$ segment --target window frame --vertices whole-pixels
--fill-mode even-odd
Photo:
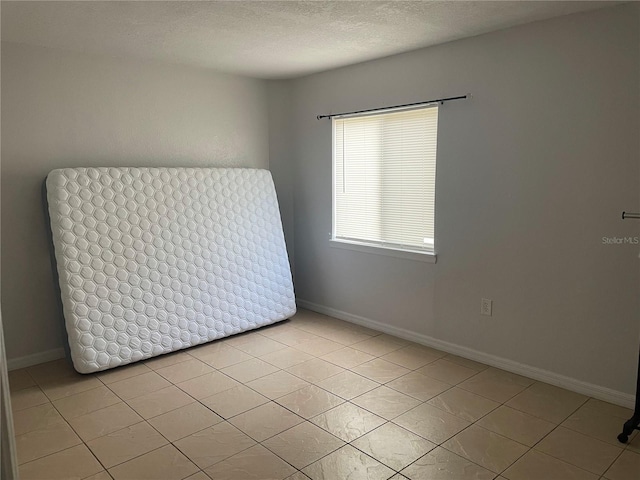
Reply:
[[[331,117],[332,125],[332,218],[331,231],[329,237],[331,247],[372,254],[388,256],[431,263],[436,263],[437,255],[435,248],[435,186],[436,180],[434,177],[434,231],[433,246],[430,250],[392,244],[362,241],[336,237],[337,218],[336,183],[337,179],[336,162],[336,119],[381,115],[401,111],[406,111],[439,107],[439,103],[407,108],[392,108],[364,114],[350,114]],[[436,173],[437,169],[437,135],[436,137]]]

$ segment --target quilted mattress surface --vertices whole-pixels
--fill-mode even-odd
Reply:
[[[288,318],[296,312],[294,292],[274,185],[269,171],[253,169],[175,168],[71,168],[51,171],[46,180],[47,198],[65,322],[74,367],[78,372],[87,373],[106,369],[199,344]]]

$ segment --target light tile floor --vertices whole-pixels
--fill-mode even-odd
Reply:
[[[634,435],[626,447],[615,439],[632,411],[313,312],[302,310],[289,321],[122,368],[85,376],[75,373],[64,359],[9,373],[21,479],[149,479],[234,480],[371,479],[454,480],[477,479],[539,480],[638,480],[640,476],[640,436]]]

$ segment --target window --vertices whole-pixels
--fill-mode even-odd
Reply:
[[[392,110],[374,114],[333,118],[333,166],[334,178],[333,225],[332,240],[337,241],[421,253],[434,253],[434,219],[438,109],[437,105],[408,110]]]

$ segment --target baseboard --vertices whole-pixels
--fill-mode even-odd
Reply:
[[[27,367],[50,361],[59,359],[65,357],[65,353],[63,348],[57,348],[34,354],[10,359],[7,360],[7,366],[9,371]]]
[[[301,299],[296,300],[298,306],[310,310],[389,334],[446,352],[476,361],[553,385],[601,400],[625,407],[630,408],[634,407],[635,400],[633,395],[586,382],[528,365],[441,340],[422,334],[380,322]]]

